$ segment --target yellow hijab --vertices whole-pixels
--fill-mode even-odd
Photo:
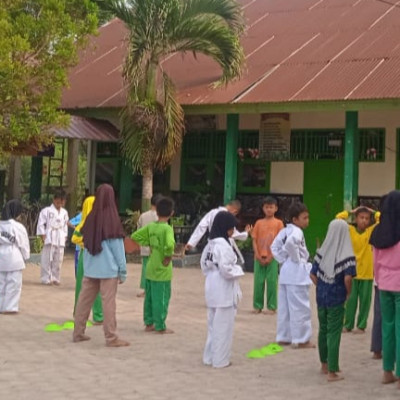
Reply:
[[[82,233],[81,235],[81,229],[83,226],[87,217],[92,210],[94,201],[95,201],[95,196],[88,196],[84,201],[82,209],[82,217],[81,221],[76,227],[74,231],[71,240],[73,244],[79,245],[82,249],[84,246]]]

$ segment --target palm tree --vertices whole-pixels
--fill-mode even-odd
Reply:
[[[121,113],[121,121],[122,151],[126,159],[132,162],[133,170],[143,175],[142,210],[149,207],[153,184],[153,172],[157,170],[162,171],[169,165],[182,144],[184,131],[184,113],[176,97],[175,86],[161,65],[162,60],[171,54],[189,52],[202,53],[210,57],[220,65],[222,71],[220,79],[215,83],[216,87],[240,76],[244,56],[239,37],[245,27],[240,4],[235,0],[97,0],[100,8],[110,12],[124,22],[129,32],[129,48],[124,67],[123,75],[127,89],[127,102]]]

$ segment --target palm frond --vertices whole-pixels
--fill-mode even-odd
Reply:
[[[232,30],[236,33],[242,33],[245,25],[243,13],[241,5],[239,4],[237,0],[184,0],[181,20],[191,19],[200,15],[211,15],[218,16],[227,23]]]

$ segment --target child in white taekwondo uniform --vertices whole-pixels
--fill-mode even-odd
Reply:
[[[22,204],[17,200],[8,201],[2,211],[0,226],[0,313],[7,314],[16,314],[19,310],[19,302],[21,294],[22,284],[22,272],[25,267],[25,262],[30,256],[30,246],[27,232],[24,226],[16,220],[22,212]]]
[[[197,245],[207,231],[210,232],[216,215],[222,211],[231,213],[234,217],[239,213],[241,208],[241,204],[239,200],[232,200],[225,206],[221,206],[217,208],[211,210],[202,218],[190,237],[188,242],[185,247],[186,250],[189,250],[197,246]],[[240,260],[240,264],[244,264],[244,259],[234,240],[238,240],[245,241],[248,237],[248,233],[253,228],[249,225],[247,225],[244,232],[239,232],[235,227],[232,236],[230,240],[233,247]]]
[[[287,345],[291,344],[295,348],[316,348],[310,341],[312,334],[310,301],[309,295],[311,263],[308,262],[309,254],[305,242],[303,231],[309,224],[309,214],[305,205],[301,203],[296,203],[291,206],[289,210],[289,219],[291,223],[277,235],[271,246],[271,250],[275,259],[281,264],[279,279],[277,320],[277,334],[276,341],[282,345]]]
[[[65,194],[63,191],[57,191],[54,195],[52,205],[41,210],[38,221],[37,228],[37,235],[41,236],[44,243],[41,258],[41,283],[59,285],[60,283],[60,273],[61,265],[63,260],[65,244],[68,233],[68,223],[69,219],[68,212],[61,206],[64,204]]]
[[[210,234],[209,241],[203,251],[201,259],[201,267],[203,272],[206,277],[205,282],[205,297],[208,310],[208,332],[207,339],[203,355],[203,361],[205,365],[210,365],[216,368],[223,368],[230,366],[230,359],[233,335],[234,322],[238,303],[241,297],[241,293],[238,278],[244,275],[242,268],[237,263],[237,258],[233,250],[229,239],[232,235],[237,222],[236,218],[231,213],[222,211],[216,215]]]

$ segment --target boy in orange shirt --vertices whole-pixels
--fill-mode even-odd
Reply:
[[[274,260],[270,248],[270,246],[280,230],[284,228],[283,222],[275,217],[278,208],[276,199],[269,196],[264,199],[262,203],[262,210],[264,214],[264,218],[258,220],[255,225],[252,232],[252,236],[254,255],[254,288],[253,301],[254,313],[261,313],[264,307],[264,303],[265,285],[267,289],[267,307],[266,314],[275,314],[277,306],[278,261]]]

